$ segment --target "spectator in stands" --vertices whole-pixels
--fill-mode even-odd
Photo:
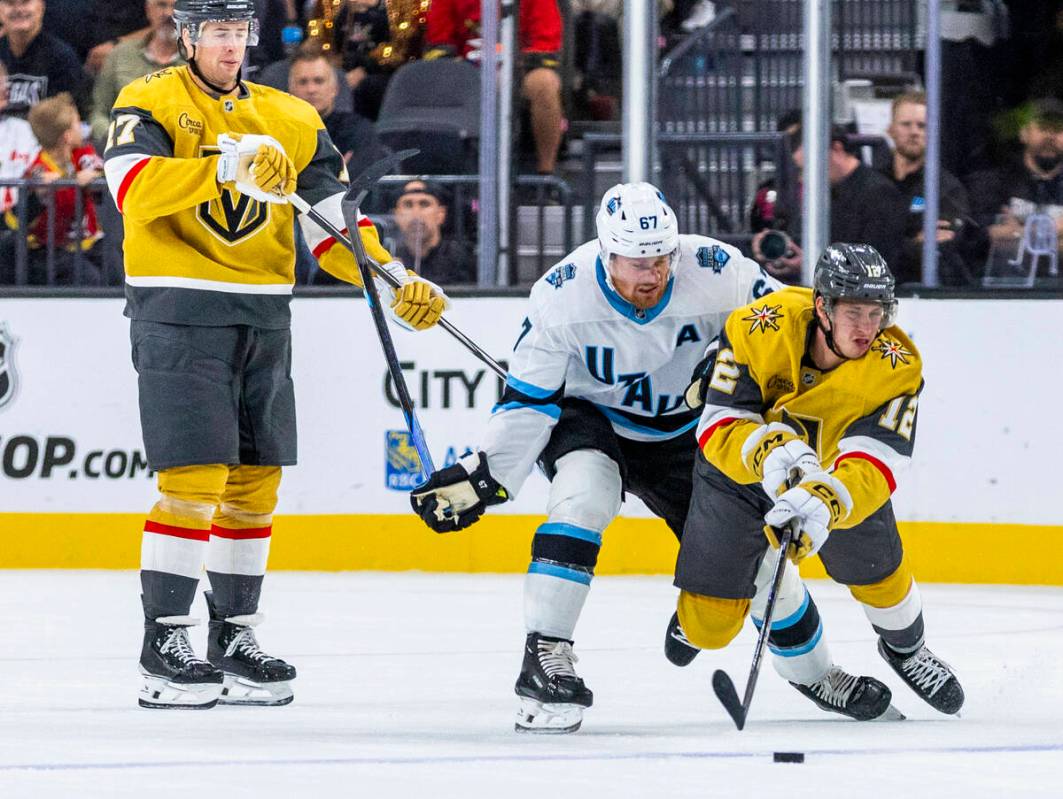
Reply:
[[[46,269],[49,232],[55,249],[55,285],[72,284],[77,277],[74,252],[79,249],[83,252],[81,284],[99,283],[99,273],[91,258],[91,250],[101,236],[92,199],[87,188],[92,181],[102,176],[102,161],[92,145],[83,141],[80,116],[70,95],[63,93],[34,105],[29,114],[29,124],[42,147],[25,176],[47,185],[61,178],[74,178],[80,188],[36,189],[30,201],[30,220],[27,231],[30,260],[30,284],[48,283]],[[47,206],[54,202],[54,225],[49,225]],[[77,192],[81,193],[81,220],[77,219]],[[9,224],[18,225],[9,212]]]
[[[9,111],[24,117],[31,107],[48,97],[67,91],[73,96],[83,114],[87,112],[89,103],[89,82],[74,51],[65,43],[42,29],[44,0],[0,0],[0,20],[4,33],[0,40],[0,59],[8,69]]]
[[[59,38],[73,48],[90,73],[98,74],[107,55],[118,43],[128,37],[139,38],[148,32],[148,22],[142,0],[47,0],[44,11],[43,26],[44,30]]]
[[[88,26],[97,32],[97,42],[88,52],[85,59],[85,67],[90,74],[99,74],[108,55],[121,43],[130,39],[138,39],[148,34],[151,23],[143,0],[92,0],[92,24]]]
[[[897,263],[904,237],[908,207],[898,189],[885,177],[864,164],[849,148],[847,131],[840,126],[832,126],[827,168],[830,187],[830,241],[868,244],[874,247],[890,265]],[[800,279],[803,254],[799,241],[802,223],[800,203],[788,203],[781,197],[774,210],[774,229],[787,233],[789,240],[783,253],[775,258],[762,252],[761,245],[772,231],[765,230],[755,235],[752,241],[753,255],[770,274],[788,283],[795,283]],[[792,136],[793,149],[792,160],[799,171],[803,169],[804,156],[799,125]]]
[[[0,62],[0,179],[21,179],[39,151],[39,145],[27,121],[7,113],[7,72],[3,62]],[[13,208],[18,199],[18,190],[4,186],[0,191],[0,215]]]
[[[291,66],[295,58],[303,54],[316,54],[322,51],[322,44],[315,38],[303,40],[290,55],[263,68],[254,78],[254,82],[269,86],[284,91],[289,91]],[[334,103],[334,111],[349,112],[353,111],[352,94],[346,87],[346,79],[344,73],[333,64],[332,68],[337,81],[338,89]]]
[[[891,109],[891,121],[887,132],[894,145],[893,158],[885,173],[901,193],[908,205],[908,220],[899,260],[890,265],[898,284],[921,281],[923,230],[926,140],[926,96],[921,92],[908,92],[895,97]],[[971,279],[964,257],[980,237],[971,217],[966,189],[956,177],[942,167],[940,175],[939,215],[936,238],[938,245],[938,273],[940,282],[945,285],[967,285]]]
[[[368,165],[383,156],[373,122],[355,113],[336,110],[335,103],[339,87],[332,64],[322,51],[306,49],[300,51],[293,59],[289,75],[289,92],[312,105],[319,113],[333,142],[342,155],[351,175],[357,175]]]
[[[337,30],[336,43],[347,88],[351,91],[354,112],[375,121],[378,116],[385,90],[391,76],[401,63],[421,57],[421,36],[415,35],[398,58],[393,54],[384,59],[382,50],[389,44],[391,35],[386,4],[380,0],[346,0],[333,22]],[[416,12],[406,23],[419,29],[421,25],[420,8],[407,3]]]
[[[150,23],[149,32],[141,38],[121,42],[107,55],[100,73],[94,84],[91,130],[94,141],[102,142],[106,136],[110,111],[119,92],[126,84],[137,78],[167,66],[184,63],[178,51],[176,32],[173,20],[175,0],[145,0],[144,7]]]
[[[259,82],[262,71],[269,65],[284,59],[289,52],[289,46],[293,51],[299,42],[286,45],[283,36],[284,29],[292,26],[301,37],[303,31],[298,19],[298,12],[296,0],[254,0],[256,11],[256,18],[259,22],[259,41],[257,46],[247,49],[243,79]],[[286,90],[286,82],[275,88]]]
[[[522,79],[522,95],[529,105],[538,172],[545,175],[553,174],[563,133],[563,121],[559,54],[562,43],[562,23],[556,0],[524,0],[519,6],[519,23]],[[433,0],[428,10],[425,43],[425,59],[451,56],[479,62],[481,54],[480,0]]]
[[[428,181],[414,180],[405,184],[394,208],[394,216],[400,234],[394,256],[426,279],[441,285],[460,283],[474,283],[476,279],[476,261],[470,249],[463,243],[444,237],[442,231],[447,215],[447,195],[441,185]]]
[[[1018,157],[1003,167],[974,174],[968,179],[968,187],[975,204],[974,217],[982,224],[988,226],[990,239],[997,244],[1021,237],[1025,218],[1034,213],[1048,214],[1056,220],[1058,230],[1063,234],[1063,102],[1054,98],[1035,100],[1028,109],[1028,120],[1022,127],[1019,134],[1022,150]]]

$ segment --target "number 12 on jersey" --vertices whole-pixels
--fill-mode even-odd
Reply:
[[[910,441],[918,405],[918,396],[901,396],[890,401],[878,422],[879,426],[895,432],[906,440]],[[907,401],[907,406],[902,413],[901,408]]]

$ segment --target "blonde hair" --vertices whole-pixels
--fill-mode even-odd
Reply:
[[[42,101],[29,110],[28,121],[34,134],[43,149],[51,149],[57,146],[65,133],[78,118],[78,111],[71,95],[66,91]]]
[[[893,100],[891,106],[891,116],[895,116],[899,107],[904,104],[909,104],[927,106],[927,98],[925,93],[921,91],[909,91],[896,96]]]

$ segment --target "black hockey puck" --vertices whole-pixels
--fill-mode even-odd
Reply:
[[[773,752],[773,761],[777,763],[803,763],[805,759],[804,753],[800,752]]]

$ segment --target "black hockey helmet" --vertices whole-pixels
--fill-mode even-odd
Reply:
[[[896,316],[895,280],[885,260],[875,248],[866,244],[835,243],[826,248],[816,263],[813,280],[814,295],[824,297],[827,314],[832,314],[834,301],[842,299],[855,300],[881,303],[883,310],[882,330],[892,325]]]
[[[259,32],[258,21],[255,16],[255,3],[251,0],[175,0],[174,19],[179,39],[183,30],[188,30],[193,44],[197,43],[201,25],[205,22],[222,22],[247,21],[249,25],[247,46],[257,45]]]

